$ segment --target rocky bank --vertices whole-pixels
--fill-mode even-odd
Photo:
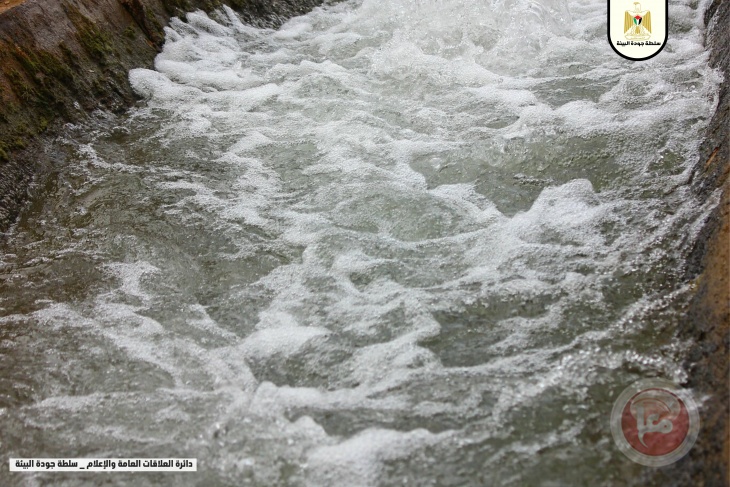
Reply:
[[[697,443],[686,458],[663,471],[666,485],[726,486],[730,484],[730,376],[730,216],[730,0],[714,0],[707,8],[704,19],[707,26],[706,42],[710,50],[710,65],[724,72],[725,78],[720,87],[719,102],[700,149],[700,157],[695,166],[692,182],[693,187],[700,201],[720,192],[720,202],[707,220],[690,256],[687,277],[695,286],[695,291],[683,321],[684,325],[679,337],[693,343],[686,365],[689,379],[686,386],[692,388],[697,396],[705,399],[700,417],[701,428]]]

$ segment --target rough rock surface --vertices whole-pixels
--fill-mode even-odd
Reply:
[[[688,455],[674,465],[661,469],[657,473],[663,485],[728,487],[730,481],[730,381],[730,236],[730,0],[713,0],[705,14],[705,22],[708,28],[706,41],[710,51],[710,65],[723,71],[725,78],[720,88],[718,107],[700,149],[700,157],[695,168],[692,184],[701,202],[721,191],[720,204],[709,217],[690,255],[686,279],[694,284],[695,290],[684,318],[679,338],[693,343],[685,366],[688,373],[687,387],[693,390],[697,399],[702,400],[700,419],[701,427],[697,442]]]

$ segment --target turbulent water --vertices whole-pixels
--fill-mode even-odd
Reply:
[[[185,485],[332,486],[621,485],[637,482],[646,471],[623,456],[613,444],[608,422],[613,400],[631,381],[656,376],[682,381],[686,345],[675,338],[688,288],[682,279],[684,256],[709,208],[696,203],[687,185],[701,135],[714,106],[718,75],[708,68],[701,21],[703,6],[681,0],[670,5],[670,39],[663,53],[644,63],[618,58],[605,39],[605,2],[542,0],[368,0],[339,3],[288,21],[279,31],[246,26],[230,10],[173,21],[154,70],[133,69],[129,79],[144,101],[123,119],[99,113],[95,122],[69,128],[63,143],[70,158],[4,240],[0,280],[0,452],[7,457],[196,457],[198,474],[11,474],[2,466],[2,485]]]

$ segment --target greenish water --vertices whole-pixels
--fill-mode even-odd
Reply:
[[[637,485],[648,471],[625,458],[612,443],[608,421],[614,398],[631,382],[650,376],[682,381],[685,344],[674,339],[687,289],[681,278],[685,254],[709,208],[695,202],[687,182],[700,137],[714,106],[718,77],[707,67],[698,5],[673,3],[670,18],[677,31],[662,54],[648,62],[630,63],[616,56],[605,41],[605,3],[367,0],[342,3],[292,20],[277,32],[246,27],[228,10],[211,19],[200,13],[173,22],[155,70],[133,70],[129,80],[144,100],[124,118],[100,114],[85,125],[70,127],[59,144],[68,158],[3,242],[0,274],[0,449],[4,463],[10,457],[196,457],[198,474],[0,474],[2,485],[442,485]]]

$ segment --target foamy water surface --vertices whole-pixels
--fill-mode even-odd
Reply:
[[[247,26],[230,10],[173,21],[154,70],[133,69],[129,80],[144,101],[123,119],[102,114],[85,126],[70,127],[65,143],[73,162],[60,171],[6,239],[0,274],[0,451],[7,457],[197,457],[198,474],[108,474],[102,481],[117,485],[295,486],[486,485],[622,485],[638,482],[644,470],[623,456],[612,443],[608,421],[613,399],[633,380],[657,376],[682,381],[685,344],[674,339],[687,286],[682,284],[683,258],[709,208],[697,204],[687,185],[700,137],[715,104],[718,75],[708,68],[702,29],[702,5],[684,0],[670,4],[670,40],[665,50],[647,63],[619,59],[606,42],[604,2],[541,0],[364,0],[339,3],[291,20],[278,31]],[[96,485],[93,475],[10,474],[2,467],[2,485]]]

